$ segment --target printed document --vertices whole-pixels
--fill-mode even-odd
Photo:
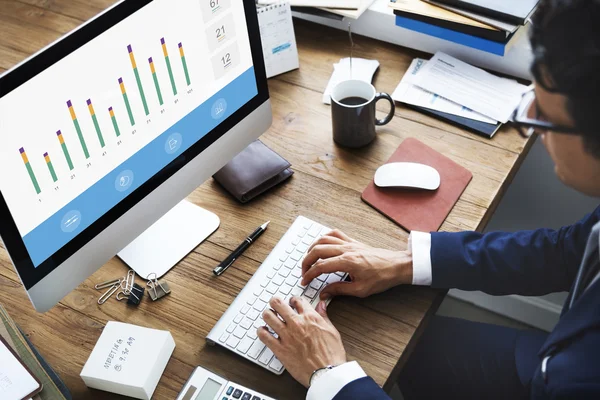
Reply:
[[[400,83],[392,95],[392,97],[395,101],[416,106],[430,109],[486,123],[496,125],[497,121],[475,112],[464,106],[460,105],[414,85],[414,82],[418,72],[427,64],[426,60],[417,58],[413,60],[408,70],[405,74]]]
[[[506,123],[519,103],[527,87],[513,80],[497,77],[481,69],[472,66],[446,54],[439,52],[416,74],[414,84],[424,89],[500,122]]]
[[[20,400],[29,396],[37,390],[39,390],[40,385],[31,375],[20,362],[6,346],[4,342],[0,342],[0,399],[7,400]]]

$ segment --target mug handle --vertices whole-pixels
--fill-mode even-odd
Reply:
[[[377,93],[375,97],[375,100],[376,104],[379,100],[383,100],[383,99],[387,100],[390,104],[391,108],[389,114],[383,119],[382,120],[376,119],[375,124],[378,126],[382,126],[388,124],[392,119],[395,113],[395,103],[394,101],[389,94],[385,93]]]

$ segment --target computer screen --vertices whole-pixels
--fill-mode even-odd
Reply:
[[[27,65],[15,71],[19,75],[0,79],[0,187],[2,205],[7,208],[33,267],[52,269],[124,212],[119,206],[138,191],[137,201],[173,173],[160,174],[196,155],[222,135],[240,116],[224,124],[259,93],[246,15],[251,8],[241,0],[154,0],[122,2],[118,13],[108,12],[55,46],[30,62],[38,65]],[[39,63],[49,66],[38,73]],[[65,57],[56,57],[62,51]]]

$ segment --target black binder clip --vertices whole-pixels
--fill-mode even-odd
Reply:
[[[117,294],[117,300],[120,301],[127,299],[127,304],[137,306],[139,305],[144,295],[145,289],[138,284],[134,283],[130,290],[126,292],[124,291]]]

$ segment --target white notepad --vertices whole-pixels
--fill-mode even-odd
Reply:
[[[268,78],[299,68],[299,60],[297,47],[292,18],[291,8],[289,2],[285,2],[260,8],[257,10],[267,77]]]
[[[7,400],[21,400],[31,397],[33,393],[40,389],[40,384],[29,372],[7,347],[4,342],[0,341],[0,399]]]

